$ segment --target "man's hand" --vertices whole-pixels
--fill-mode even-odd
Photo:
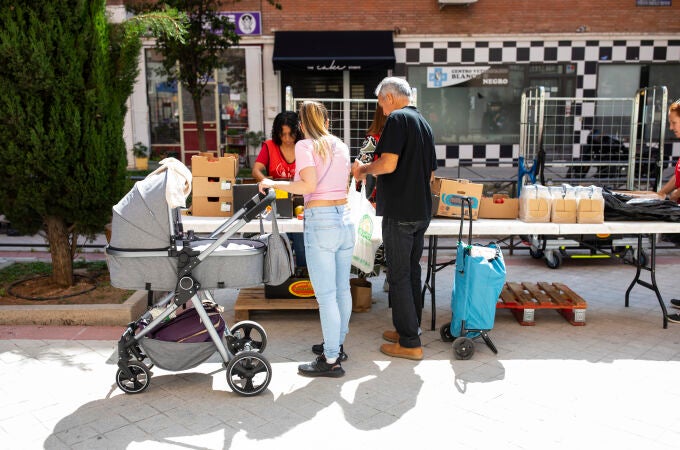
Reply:
[[[356,158],[352,166],[352,174],[354,178],[358,181],[364,181],[366,178],[366,174],[362,169],[363,163],[357,159]]]

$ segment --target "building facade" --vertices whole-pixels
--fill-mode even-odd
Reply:
[[[541,85],[552,97],[599,98],[633,98],[639,89],[649,86],[668,86],[669,99],[680,98],[680,4],[671,0],[535,1],[506,1],[502,0],[330,1],[280,0],[281,11],[262,1],[247,0],[223,3],[224,13],[232,16],[242,37],[239,46],[229,50],[230,66],[213,74],[214,94],[205,100],[211,150],[233,151],[252,155],[256,148],[248,148],[245,131],[262,131],[268,136],[274,116],[286,108],[287,93],[297,98],[375,99],[374,87],[386,75],[404,76],[417,91],[417,105],[434,129],[440,165],[451,167],[470,164],[512,166],[518,162],[521,96],[524,89]],[[159,63],[151,41],[145,45],[137,87],[130,101],[130,119],[125,133],[130,147],[137,141],[147,142],[155,153],[173,154],[188,161],[197,148],[190,106],[180,87],[169,85],[154,72]],[[668,148],[674,158],[680,156],[680,144],[667,134]],[[336,125],[336,133],[347,127],[364,127],[364,121]],[[122,2],[110,2],[110,8],[121,15]],[[359,140],[352,138],[351,146],[355,151]]]

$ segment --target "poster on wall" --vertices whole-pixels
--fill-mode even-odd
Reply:
[[[509,71],[507,67],[503,66],[449,66],[445,67],[427,67],[427,88],[439,88],[464,84],[468,87],[504,86],[509,84]]]
[[[226,16],[235,26],[235,32],[239,35],[261,35],[261,19],[260,12],[223,12],[219,14]]]
[[[672,0],[636,0],[636,6],[672,6]]]

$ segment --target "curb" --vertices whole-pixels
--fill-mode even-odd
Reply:
[[[132,294],[123,304],[56,305],[6,305],[0,306],[0,325],[59,325],[116,326],[125,326],[129,323],[138,319],[145,312],[147,305],[147,291],[138,291]]]

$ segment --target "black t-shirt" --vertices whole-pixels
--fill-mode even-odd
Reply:
[[[395,172],[378,176],[376,202],[378,215],[394,219],[411,220],[425,220],[431,218],[432,202],[430,184],[431,172],[437,169],[437,164],[432,129],[415,107],[409,106],[392,112],[388,117],[376,149],[375,154],[391,153],[399,156]]]

